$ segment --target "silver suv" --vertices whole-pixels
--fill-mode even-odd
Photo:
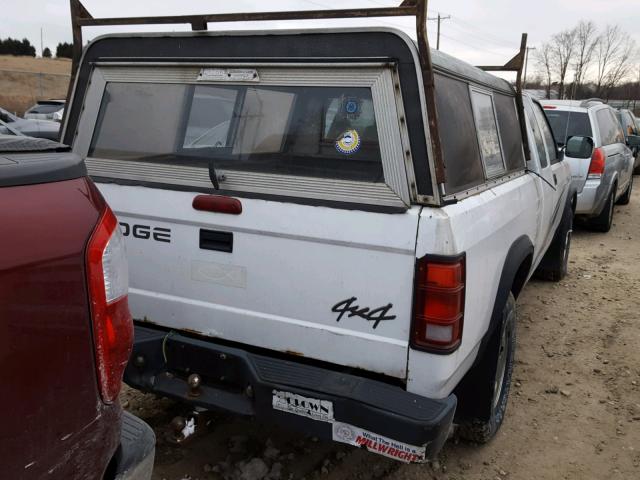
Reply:
[[[577,199],[576,214],[585,217],[589,225],[596,230],[606,232],[612,227],[613,207],[616,202],[623,205],[629,203],[633,181],[634,158],[628,145],[614,109],[600,101],[591,99],[582,101],[568,100],[546,100],[541,102],[553,131],[558,146],[565,148],[565,157],[571,168],[573,186],[578,193]]]

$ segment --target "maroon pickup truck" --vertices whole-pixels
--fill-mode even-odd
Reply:
[[[127,301],[128,275],[122,236],[114,215],[87,175],[83,162],[58,143],[26,137],[0,135],[0,409],[4,414],[0,436],[0,479],[150,479],[153,464],[155,438],[151,429],[139,419],[123,411],[118,401],[122,377],[132,346],[133,329]]]

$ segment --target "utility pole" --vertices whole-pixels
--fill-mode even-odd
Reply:
[[[522,87],[523,91],[526,87],[526,85],[527,69],[528,65],[529,51],[534,49],[535,51],[536,47],[526,47],[525,63],[524,70],[523,86]]]
[[[437,17],[435,17],[427,18],[427,20],[437,21],[437,34],[436,49],[439,50],[440,44],[440,39],[441,21],[443,20],[450,19],[452,15],[443,16],[442,17],[440,13],[438,13]]]

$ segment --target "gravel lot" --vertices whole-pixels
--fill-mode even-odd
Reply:
[[[616,207],[613,230],[607,234],[593,233],[577,227],[574,232],[569,276],[559,284],[531,281],[518,301],[518,346],[514,379],[505,422],[497,437],[488,445],[480,447],[450,439],[437,462],[427,465],[404,465],[357,449],[321,441],[257,422],[228,415],[203,414],[199,418],[197,433],[183,444],[176,445],[169,441],[173,417],[184,412],[184,407],[172,401],[142,394],[127,388],[122,393],[123,404],[155,428],[158,439],[154,479],[233,479],[256,480],[260,478],[352,479],[361,478],[464,480],[496,479],[640,479],[640,321],[638,314],[640,303],[640,192],[639,188],[628,206]]]

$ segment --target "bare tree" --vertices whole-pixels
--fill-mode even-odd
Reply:
[[[546,89],[546,98],[550,100],[551,96],[552,73],[553,59],[552,48],[551,44],[545,42],[535,52],[537,62],[543,72]]]
[[[633,57],[635,53],[635,41],[630,37],[625,35],[616,54],[612,58],[609,69],[605,78],[605,97],[608,97],[609,90],[616,86],[634,70]]]
[[[596,95],[603,96],[617,83],[627,74],[630,67],[629,60],[632,54],[634,47],[633,42],[627,34],[617,25],[614,26],[608,25],[605,30],[600,36],[595,52],[597,63],[597,72],[595,80],[596,86]]]
[[[556,70],[559,82],[559,99],[565,98],[565,80],[568,68],[573,58],[576,47],[576,29],[565,30],[554,35],[551,40],[553,68]]]
[[[599,39],[596,26],[593,21],[586,21],[582,20],[575,28],[576,42],[575,62],[573,62],[574,76],[574,80],[571,97],[574,98],[581,95],[581,88],[582,84],[586,78],[589,69],[593,60],[594,52],[598,43]]]

